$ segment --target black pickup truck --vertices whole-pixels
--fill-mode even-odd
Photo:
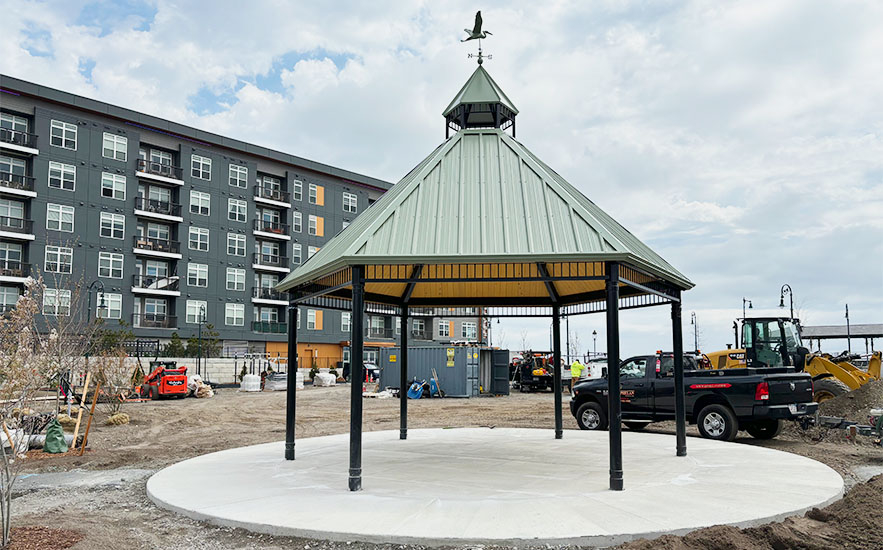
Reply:
[[[686,370],[696,365],[694,357],[685,357],[685,396],[687,422],[696,424],[701,435],[710,439],[732,441],[740,429],[759,439],[771,439],[780,433],[784,419],[794,419],[815,413],[818,407],[813,401],[813,383],[810,375],[785,368],[744,368],[713,370]],[[673,420],[675,416],[673,357],[670,353],[633,357],[620,364],[622,419],[628,429],[639,430],[652,422]],[[606,429],[608,424],[608,382],[606,377],[578,383],[572,390],[571,410],[581,429]]]

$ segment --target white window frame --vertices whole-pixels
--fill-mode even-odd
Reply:
[[[126,200],[126,175],[114,174],[106,172],[102,172],[101,183],[101,197],[110,198],[117,200]]]
[[[470,341],[474,341],[477,340],[477,323],[469,321],[463,321],[461,324],[461,337]]]
[[[122,318],[122,294],[118,293],[103,293],[99,292],[96,298],[96,318],[109,319],[116,319],[118,320]],[[106,314],[102,316],[102,309],[97,306],[101,303],[102,295],[105,302]]]
[[[293,243],[292,250],[292,265],[302,265],[302,245],[299,243]]]
[[[243,223],[247,222],[247,201],[238,199],[228,198],[228,220],[232,221],[243,222]]]
[[[44,271],[52,273],[62,273],[71,274],[73,261],[73,249],[69,247],[64,247],[51,245],[47,245],[44,250]]]
[[[227,254],[231,256],[245,257],[247,253],[247,239],[245,235],[234,233],[227,233]],[[235,252],[231,253],[231,240],[232,242],[232,248]]]
[[[302,191],[303,183],[298,180],[294,180],[293,182],[292,195],[292,199],[298,201],[302,201]]]
[[[358,203],[358,198],[356,194],[345,192],[343,194],[343,211],[350,213],[357,213]]]
[[[313,257],[320,249],[320,247],[312,246],[308,246],[308,255],[307,259],[309,259]]]
[[[245,316],[245,304],[227,303],[225,305],[225,326],[244,326]]]
[[[44,288],[43,293],[43,314],[57,316],[69,316],[71,307],[71,290],[67,289]]]
[[[77,149],[77,132],[78,130],[77,125],[57,120],[51,120],[50,131],[50,144],[53,146],[76,151]],[[55,143],[57,139],[60,143]]]
[[[313,236],[317,236],[318,217],[311,214],[308,218],[308,234]]]
[[[119,239],[121,240],[125,238],[125,215],[107,212],[100,212],[100,236],[106,238]]]
[[[73,233],[75,226],[75,208],[72,206],[49,203],[47,204],[46,229],[56,231]],[[52,220],[53,215],[58,217]],[[69,225],[69,228],[65,228]]]
[[[76,183],[76,166],[53,161],[49,161],[48,187],[53,188],[70,191],[75,191]],[[53,182],[58,182],[54,186]]]
[[[194,190],[190,190],[190,203],[189,210],[191,214],[194,214],[206,216],[210,216],[211,208],[211,193]]]
[[[188,249],[192,250],[208,252],[209,251],[210,233],[209,229],[190,226],[188,233]],[[195,242],[197,246],[193,246]]]
[[[450,322],[446,320],[440,320],[438,323],[438,337],[450,337]]]
[[[315,184],[309,184],[308,197],[308,202],[311,204],[318,204],[318,190],[317,192],[318,186]]]
[[[298,233],[302,232],[302,212],[293,212],[293,216],[292,231]]]
[[[307,309],[307,330],[316,330],[316,310],[312,309]]]
[[[191,287],[196,287],[207,288],[208,286],[209,275],[208,264],[205,264],[193,262],[188,262],[187,269],[187,284]]]
[[[124,255],[119,253],[99,252],[98,265],[98,277],[116,279],[122,279],[124,271]]]
[[[195,154],[191,154],[191,177],[197,179],[208,181],[211,181],[211,169],[212,159],[210,158]]]
[[[103,157],[125,162],[127,161],[127,150],[128,144],[127,137],[105,132],[103,134],[102,155]]]
[[[190,324],[200,324],[200,321],[204,322],[208,315],[207,302],[202,300],[187,300],[185,310],[185,323]],[[200,320],[201,311],[204,312],[202,315],[204,319]]]
[[[244,292],[246,288],[246,269],[227,267],[226,272],[226,290],[231,291],[239,291]]]
[[[28,120],[29,119],[8,113],[0,113],[0,122],[5,121],[9,124],[5,126],[0,123],[0,127],[8,129],[17,132],[22,132],[27,133],[29,126]]]
[[[248,168],[245,166],[230,164],[229,166],[228,181],[229,185],[238,188],[247,188]]]
[[[351,330],[351,312],[341,312],[341,331],[348,334]]]

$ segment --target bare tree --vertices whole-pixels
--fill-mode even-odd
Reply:
[[[519,351],[524,351],[528,350],[528,333],[527,329],[522,329],[522,330],[520,334],[521,348]]]

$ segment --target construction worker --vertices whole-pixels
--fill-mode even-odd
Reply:
[[[580,379],[585,368],[577,357],[573,362],[570,367],[571,373],[571,388],[578,383]]]

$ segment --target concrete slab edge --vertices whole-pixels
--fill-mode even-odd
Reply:
[[[597,535],[580,537],[517,539],[478,539],[417,537],[401,536],[380,536],[341,532],[321,531],[256,523],[223,518],[182,508],[165,502],[153,494],[150,489],[150,479],[147,480],[146,489],[148,498],[157,506],[195,520],[223,527],[239,528],[253,532],[277,536],[296,537],[339,542],[355,541],[373,543],[409,544],[433,547],[477,544],[521,547],[534,546],[540,544],[604,547],[617,545],[641,539],[654,539],[666,535],[682,536],[696,530],[714,526],[710,525],[666,531],[656,531],[616,535]],[[843,498],[844,488],[841,475],[841,487],[836,495],[820,503],[765,517],[738,522],[714,525],[728,525],[740,528],[749,528],[783,521],[787,518],[801,515],[814,508],[824,508]]]

